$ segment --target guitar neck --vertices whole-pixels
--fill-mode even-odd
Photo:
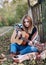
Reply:
[[[43,46],[43,44],[42,46],[40,42],[36,42],[36,43],[35,45],[35,41],[31,42],[33,43],[33,46],[37,47],[39,50],[39,46],[41,49]],[[29,43],[30,40],[24,38],[20,38]]]

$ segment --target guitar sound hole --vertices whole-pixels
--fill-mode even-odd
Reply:
[[[19,38],[20,40],[22,37],[22,33]]]

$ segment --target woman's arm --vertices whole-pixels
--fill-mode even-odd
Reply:
[[[33,35],[31,39],[31,41],[37,40],[38,35],[38,31],[36,31]]]
[[[38,33],[38,31],[36,27],[34,27],[34,28],[31,35],[30,34],[31,39],[30,43],[32,46],[32,42],[35,43],[39,42],[40,40]]]
[[[33,41],[35,44],[36,41],[40,41],[40,37],[39,36],[37,27],[34,27],[32,34],[31,41]]]

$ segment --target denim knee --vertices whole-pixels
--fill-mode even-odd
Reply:
[[[13,52],[11,53],[16,53],[17,49],[16,47],[16,43],[11,43],[10,46],[10,53]]]
[[[38,49],[36,47],[32,46],[31,47],[31,51],[34,52],[38,52]]]

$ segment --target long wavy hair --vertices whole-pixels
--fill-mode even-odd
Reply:
[[[24,25],[25,19],[27,19],[29,23],[29,25],[28,32],[31,33],[33,26],[32,18],[30,16],[26,15],[23,19],[23,26],[24,30],[27,30],[26,26]]]

